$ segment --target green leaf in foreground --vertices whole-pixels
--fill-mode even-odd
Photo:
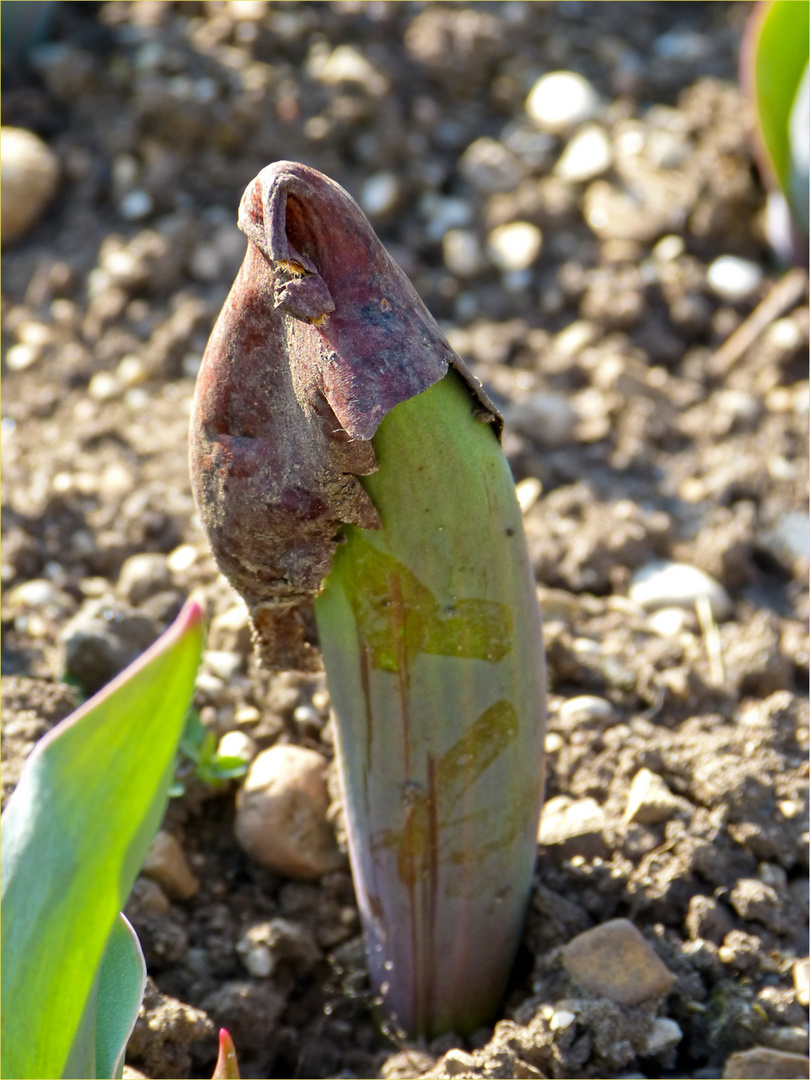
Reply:
[[[791,154],[790,117],[808,60],[808,42],[810,6],[806,0],[771,0],[754,13],[742,53],[741,70],[744,85],[754,100],[757,132],[767,156],[773,179],[786,194],[790,193]]]
[[[114,928],[165,809],[177,751],[203,645],[202,612],[190,601],[170,629],[134,664],[42,739],[31,755],[3,816],[2,873],[2,1076],[11,1080],[62,1077],[67,1068],[83,1068],[87,1049],[74,1044],[79,1029],[95,1045],[97,1025],[90,1023],[94,994],[106,995],[114,974],[129,969],[120,988],[127,999],[132,987],[132,956]],[[99,1056],[97,1067],[114,1060],[122,1018],[105,1016],[111,1041]],[[105,1005],[96,1010],[100,1021]]]

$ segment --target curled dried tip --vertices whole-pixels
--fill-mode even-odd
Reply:
[[[249,240],[245,261],[212,333],[198,377],[190,437],[192,483],[197,505],[220,569],[247,602],[265,667],[317,670],[316,636],[300,610],[319,591],[347,523],[371,530],[381,527],[378,512],[357,478],[377,471],[377,461],[371,441],[384,417],[397,405],[422,393],[455,367],[466,381],[477,412],[500,428],[498,413],[446,340],[405,275],[384,248],[357,203],[335,181],[300,163],[281,161],[264,169],[247,188],[239,208],[239,225]]]
[[[212,1080],[240,1080],[240,1076],[235,1048],[229,1033],[224,1027],[219,1030],[219,1051],[215,1069],[212,1075]]]

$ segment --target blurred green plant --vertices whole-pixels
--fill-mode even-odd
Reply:
[[[170,797],[179,797],[185,793],[187,781],[192,777],[212,787],[219,787],[229,780],[241,777],[247,772],[248,762],[241,757],[219,754],[217,750],[218,744],[215,734],[203,725],[198,709],[190,709],[187,715],[185,726],[180,744],[180,755],[174,781],[169,791]]]
[[[741,52],[740,78],[743,92],[750,109],[755,157],[769,194],[768,227],[769,240],[782,259],[807,262],[809,184],[808,179],[808,145],[810,138],[810,105],[808,75],[810,4],[807,0],[768,0],[757,5],[750,16]]]
[[[0,1067],[3,1078],[121,1077],[125,1048],[141,1003],[146,974],[142,951],[132,928],[120,913],[163,816],[203,644],[202,612],[196,603],[188,602],[170,629],[137,661],[45,736],[32,752],[2,817],[2,1057]]]

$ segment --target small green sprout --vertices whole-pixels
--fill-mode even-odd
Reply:
[[[218,744],[216,735],[203,724],[198,710],[191,708],[188,713],[181,742],[177,769],[174,782],[169,792],[171,798],[184,795],[187,781],[192,777],[204,784],[217,788],[222,786],[227,781],[243,776],[248,768],[248,762],[237,756],[218,754],[217,749]]]

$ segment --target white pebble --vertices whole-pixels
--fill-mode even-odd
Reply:
[[[652,251],[653,258],[661,262],[671,262],[683,255],[685,248],[683,239],[679,236],[674,234],[669,234],[658,241]]]
[[[709,267],[707,273],[707,282],[712,291],[722,299],[732,302],[744,300],[753,297],[762,282],[763,276],[762,268],[752,261],[729,255],[718,257]]]
[[[462,229],[451,229],[446,232],[443,239],[443,256],[445,264],[452,273],[460,277],[467,277],[475,275],[483,269],[485,264],[478,236],[472,230]]]
[[[533,86],[526,100],[526,110],[530,118],[542,129],[553,132],[562,132],[593,117],[599,106],[599,97],[590,82],[576,72],[566,71],[556,71],[541,77]]]
[[[217,745],[217,757],[233,757],[238,758],[246,762],[250,762],[256,754],[257,748],[255,741],[243,731],[233,730],[224,734]]]
[[[490,257],[495,265],[501,270],[508,272],[526,270],[534,263],[540,253],[542,242],[542,234],[538,227],[526,221],[516,221],[496,227],[489,233],[487,246]]]
[[[681,1040],[683,1036],[682,1030],[675,1020],[667,1017],[657,1017],[654,1021],[643,1051],[644,1056],[654,1056],[663,1054],[673,1049]]]
[[[275,965],[269,948],[265,945],[260,944],[251,947],[244,957],[244,963],[249,974],[256,978],[267,978],[272,972]]]
[[[230,681],[238,671],[242,664],[243,658],[240,654],[225,650],[207,649],[203,655],[203,664],[212,674],[226,683]]]
[[[11,370],[21,371],[31,367],[39,358],[41,354],[41,350],[33,345],[24,343],[20,343],[12,346],[7,350],[5,357],[7,367]]]
[[[610,701],[600,697],[591,695],[580,695],[564,701],[559,710],[559,717],[561,722],[574,723],[585,723],[589,721],[607,722],[614,718],[614,708]]]
[[[569,1027],[575,1022],[576,1018],[575,1014],[566,1009],[556,1009],[552,1014],[549,1025],[552,1031],[563,1030]]]
[[[731,613],[731,601],[723,586],[707,574],[692,565],[664,560],[653,560],[635,571],[632,575],[628,592],[629,598],[648,612],[663,607],[693,608],[700,599],[708,599],[714,619],[723,619]]]
[[[681,607],[664,607],[650,614],[646,620],[648,628],[661,637],[676,637],[685,629],[688,618],[688,612]]]
[[[88,386],[88,393],[91,398],[98,401],[107,401],[112,399],[119,395],[123,390],[120,382],[114,374],[107,372],[98,372],[92,377]]]
[[[389,172],[378,172],[367,178],[360,189],[359,200],[361,206],[365,213],[372,217],[386,214],[394,210],[400,198],[400,185],[396,176]]]
[[[587,125],[575,134],[568,144],[554,168],[555,174],[565,181],[576,183],[595,178],[607,170],[612,165],[612,152],[609,139],[605,130],[597,125]]]
[[[516,486],[516,494],[521,511],[524,515],[535,503],[542,492],[542,481],[536,477],[531,476],[523,479]]]

